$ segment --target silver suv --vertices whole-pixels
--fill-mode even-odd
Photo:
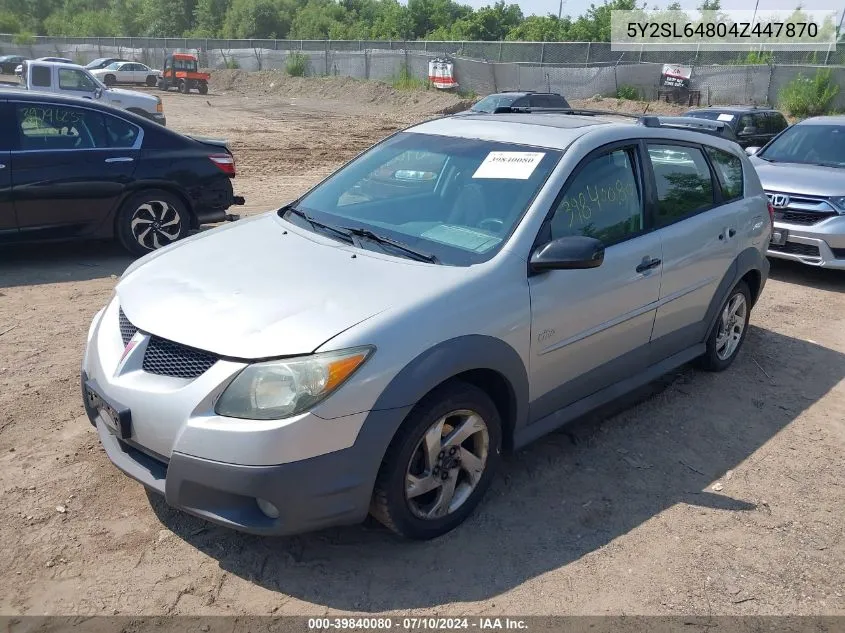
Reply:
[[[518,113],[448,117],[420,124],[384,140],[284,208],[199,234],[143,257],[126,270],[108,304],[92,320],[83,362],[82,387],[86,409],[113,464],[178,508],[220,524],[257,534],[286,534],[363,521],[368,512],[400,534],[421,540],[441,535],[461,523],[475,508],[499,466],[501,452],[519,447],[690,360],[717,372],[733,363],[746,335],[750,311],[766,283],[771,220],[764,191],[747,157],[735,143],[693,131],[662,127],[652,119],[623,121],[589,115]]]
[[[755,168],[774,208],[775,226],[768,252],[768,256],[793,260],[815,266],[845,270],[845,116],[828,116],[808,119],[788,128],[763,148],[748,148],[748,153],[753,154],[751,161]]]

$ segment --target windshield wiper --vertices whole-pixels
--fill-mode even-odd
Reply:
[[[419,260],[437,264],[439,261],[435,255],[422,251],[414,249],[403,243],[375,233],[367,229],[362,228],[344,227],[340,227],[345,231],[347,231],[349,235],[353,235],[393,247],[406,253]]]
[[[339,236],[345,241],[356,246],[356,242],[351,233],[341,228],[337,227],[318,221],[303,211],[294,207],[289,207],[286,211],[300,217],[309,223],[312,227],[327,230]]]

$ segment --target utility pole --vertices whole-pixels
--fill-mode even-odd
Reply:
[[[759,4],[759,0],[757,0],[754,11],[752,19],[752,25],[754,24],[756,16],[756,14]]]
[[[560,21],[562,18],[562,11],[564,3],[564,0],[560,0],[559,5],[558,17],[558,21]]]

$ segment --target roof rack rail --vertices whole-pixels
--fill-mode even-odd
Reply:
[[[526,114],[537,113],[554,113],[580,115],[595,116],[599,115],[606,116],[616,116],[639,119],[642,115],[600,110],[571,108],[539,107],[527,106],[523,107],[501,106],[494,110],[494,114],[513,113],[522,113]]]

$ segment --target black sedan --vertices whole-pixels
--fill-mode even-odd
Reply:
[[[4,56],[0,56],[0,74],[6,74],[11,75],[15,73],[15,69],[24,62],[28,58],[18,55],[6,55]]]
[[[233,195],[232,179],[235,175],[235,161],[224,140],[186,137],[130,112],[79,98],[34,93],[10,88],[0,92],[0,242],[61,240],[87,238],[115,238],[129,251],[139,256],[178,240],[202,224],[238,219],[226,212],[231,205],[243,204],[244,199]]]

